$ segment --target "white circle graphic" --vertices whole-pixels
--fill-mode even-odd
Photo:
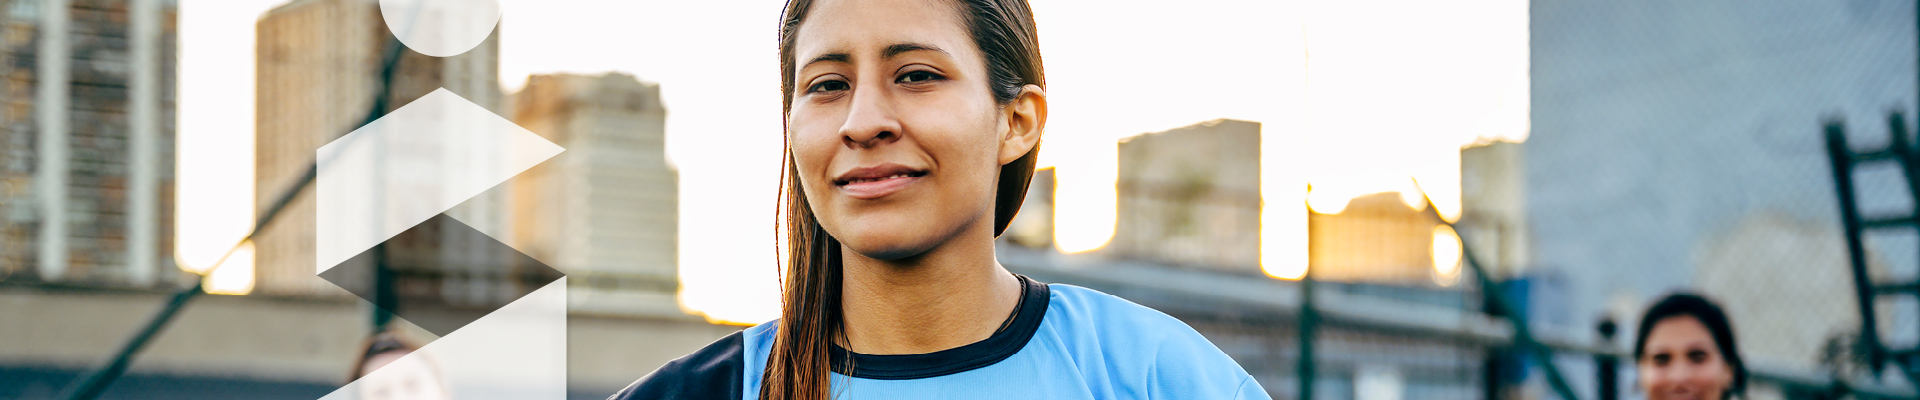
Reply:
[[[380,9],[388,29],[406,46],[422,54],[438,57],[449,57],[469,51],[487,38],[499,20],[502,13],[500,6],[495,0],[379,0]]]

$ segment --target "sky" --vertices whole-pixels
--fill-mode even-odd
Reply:
[[[1275,277],[1298,277],[1306,268],[1304,202],[1321,211],[1336,210],[1352,197],[1391,190],[1409,194],[1416,179],[1446,215],[1459,210],[1458,149],[1487,138],[1520,141],[1527,137],[1527,3],[1523,0],[1436,2],[1408,0],[1194,0],[1178,2],[1131,0],[1032,0],[1048,81],[1050,112],[1040,164],[1058,168],[1057,241],[1061,251],[1080,252],[1102,247],[1113,233],[1115,144],[1120,138],[1224,118],[1262,122],[1263,267]],[[510,94],[532,74],[625,72],[659,84],[668,110],[666,153],[680,174],[680,254],[683,307],[717,321],[756,323],[777,317],[777,257],[771,222],[781,158],[776,30],[782,0],[698,1],[503,0],[501,4],[500,79]],[[253,33],[257,17],[283,0],[180,0],[179,221],[178,252],[183,270],[205,272],[250,226],[253,213]],[[251,284],[251,249],[243,249],[207,278],[212,291],[244,294]]]

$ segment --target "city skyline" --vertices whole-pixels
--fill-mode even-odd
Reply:
[[[991,245],[994,265],[1056,293],[1040,329],[1074,325],[1077,292],[1113,297],[1179,323],[1124,332],[1199,334],[1275,398],[1396,399],[1627,398],[1656,395],[1671,372],[1639,361],[1638,344],[1674,341],[1662,305],[1679,295],[1705,298],[1739,339],[1718,358],[1739,364],[1746,399],[1920,398],[1920,318],[1919,283],[1920,146],[1915,146],[1915,2],[1553,1],[1445,3],[1323,0],[1161,2],[1033,0],[1054,119],[1019,213]],[[771,14],[781,0],[740,3],[578,0],[505,0],[505,20],[465,54],[404,52],[379,72],[391,36],[379,0],[0,0],[0,140],[0,344],[0,398],[50,398],[95,383],[101,399],[312,398],[364,388],[372,338],[391,337],[436,363],[457,397],[522,398],[539,383],[564,383],[566,399],[602,399],[685,357],[777,316],[780,277],[776,172],[782,167]],[[478,332],[565,349],[565,357],[522,363],[459,348]],[[302,192],[221,268],[207,269],[289,185]],[[551,324],[508,323],[514,305],[542,304]],[[522,373],[467,373],[511,365]],[[1029,347],[1062,337],[1036,333]]]
[[[1457,148],[1481,136],[1525,138],[1525,4],[1514,0],[1453,6],[1395,4],[1425,12],[1423,19],[1370,15],[1366,6],[1304,1],[1280,3],[1202,2],[1167,10],[1140,4],[1097,7],[1101,13],[1074,12],[1090,5],[1043,1],[1034,4],[1050,73],[1052,112],[1041,165],[1058,167],[1061,204],[1077,204],[1055,215],[1057,246],[1066,251],[1087,251],[1106,243],[1114,226],[1113,149],[1118,138],[1224,117],[1263,122],[1270,129],[1263,133],[1262,191],[1266,198],[1304,198],[1305,181],[1330,191],[1381,192],[1380,182],[1405,182],[1408,175],[1418,176],[1446,208],[1447,198],[1457,198]],[[775,299],[772,236],[763,215],[737,212],[772,200],[778,169],[778,102],[769,35],[772,17],[736,11],[743,6],[657,2],[608,4],[502,2],[500,83],[510,91],[532,73],[625,71],[660,86],[667,108],[667,158],[684,175],[680,198],[704,201],[681,201],[680,260],[683,305],[721,320],[752,321],[770,318]],[[251,26],[259,13],[241,3],[222,3],[224,9],[198,8],[189,0],[183,5],[182,118],[183,154],[220,156],[183,163],[182,217],[208,222],[182,234],[180,256],[187,266],[209,262],[251,223],[247,205],[208,194],[233,189],[237,172],[218,169],[219,157],[240,157],[217,149],[252,139],[235,137],[232,108],[250,109],[251,84],[225,81],[250,71],[229,64],[237,60],[251,64]],[[1304,218],[1298,213],[1263,213],[1263,264],[1304,265]],[[1381,122],[1369,100],[1383,99],[1425,121]],[[1366,33],[1388,27],[1432,29],[1437,33],[1414,39]],[[728,251],[754,232],[766,232],[767,251]],[[1406,144],[1372,152],[1354,144],[1382,140]],[[1432,58],[1416,71],[1402,57],[1411,55]],[[1417,48],[1436,44],[1448,51],[1442,55]],[[762,8],[777,11],[780,1],[763,1]],[[1135,25],[1146,20],[1160,21],[1147,30]],[[1133,54],[1117,65],[1111,54]],[[1441,79],[1452,86],[1420,86]],[[264,0],[258,11],[281,3]],[[646,40],[669,37],[699,40]]]

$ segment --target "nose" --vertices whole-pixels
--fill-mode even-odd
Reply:
[[[843,143],[851,149],[866,148],[896,141],[901,137],[902,125],[895,115],[891,98],[885,89],[885,82],[874,84],[860,85],[869,88],[881,88],[883,89],[854,90],[846,119],[840,131]]]

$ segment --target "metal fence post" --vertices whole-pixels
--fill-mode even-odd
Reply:
[[[1300,400],[1311,400],[1313,395],[1313,389],[1315,378],[1315,365],[1313,352],[1315,331],[1318,317],[1313,302],[1314,281],[1311,277],[1312,271],[1311,265],[1301,279],[1301,306],[1299,324],[1300,350],[1298,361],[1299,396]]]
[[[1597,378],[1598,400],[1618,400],[1620,358],[1614,355],[1603,353],[1595,354],[1595,361],[1597,372]],[[1606,317],[1599,322],[1596,328],[1603,346],[1611,347],[1614,342],[1617,326],[1614,320],[1610,317]]]

